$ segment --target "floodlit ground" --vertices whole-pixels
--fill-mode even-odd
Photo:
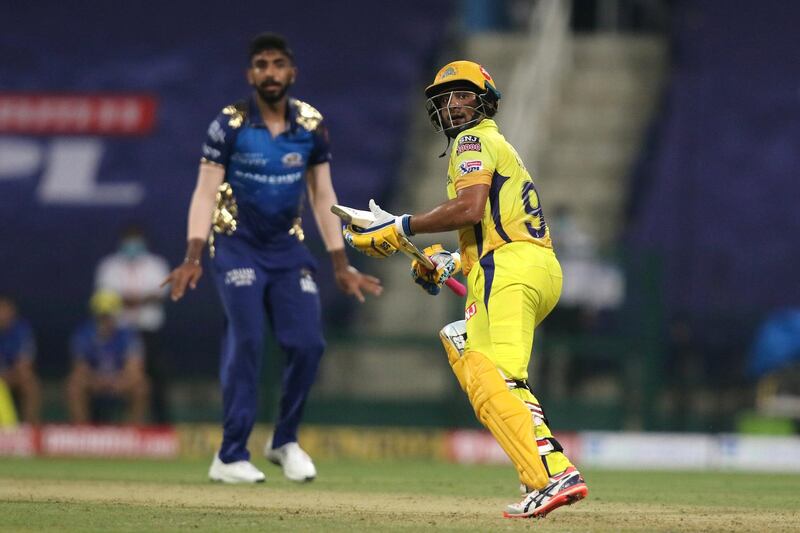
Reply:
[[[254,486],[225,486],[206,482],[207,463],[194,461],[160,462],[156,461],[0,459],[0,530],[5,531],[233,531],[512,531],[534,529],[543,531],[797,531],[800,523],[800,476],[778,475],[586,471],[590,492],[589,498],[540,520],[512,520],[501,518],[504,505],[517,499],[517,483],[510,467],[464,466],[425,462],[325,462],[318,464],[320,476],[314,483],[299,485],[283,480],[278,469],[262,460],[255,461],[268,475],[267,483]]]

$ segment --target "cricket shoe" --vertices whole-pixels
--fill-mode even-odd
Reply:
[[[316,477],[317,473],[314,465],[309,455],[299,446],[297,442],[289,442],[277,448],[265,450],[265,456],[271,462],[282,467],[284,475],[287,479],[298,482],[304,482],[311,481]]]
[[[503,517],[510,518],[544,517],[553,510],[564,505],[570,505],[588,496],[588,488],[578,470],[573,467],[569,467],[564,472],[550,478],[550,483],[541,490],[533,490],[524,497],[520,503],[508,505]]]
[[[252,464],[248,461],[238,461],[231,463],[223,463],[216,454],[209,470],[209,477],[212,481],[228,483],[259,483],[265,481],[265,475]]]

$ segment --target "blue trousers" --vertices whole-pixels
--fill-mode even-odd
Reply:
[[[226,323],[222,346],[220,373],[223,401],[223,441],[218,455],[224,463],[250,459],[247,442],[256,420],[259,384],[267,321],[287,358],[282,378],[282,392],[272,445],[276,447],[296,440],[305,402],[315,378],[324,347],[319,296],[313,277],[313,262],[305,247],[298,244],[298,254],[291,257],[308,258],[303,264],[287,265],[284,254],[279,254],[279,259],[239,238],[218,238],[213,262],[216,285],[224,308]]]

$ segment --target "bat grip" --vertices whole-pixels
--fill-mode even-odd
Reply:
[[[452,292],[459,296],[464,297],[467,291],[465,286],[457,280],[449,277],[445,283]]]

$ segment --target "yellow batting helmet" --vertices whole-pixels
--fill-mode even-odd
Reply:
[[[426,88],[426,109],[432,125],[437,132],[441,131],[449,138],[454,138],[462,131],[473,126],[485,117],[492,118],[496,113],[501,95],[495,84],[494,80],[484,67],[472,61],[459,60],[447,64],[439,70],[434,79],[433,83]],[[474,110],[471,118],[459,124],[454,124],[451,108],[456,108],[450,104],[456,93],[463,91],[473,93],[477,99],[478,104],[463,106]]]
[[[425,95],[429,98],[444,91],[453,87],[468,85],[473,86],[480,93],[490,93],[496,100],[500,100],[501,94],[495,84],[494,80],[484,67],[474,62],[465,60],[457,60],[449,63],[440,69],[436,75],[432,84],[425,89]]]

